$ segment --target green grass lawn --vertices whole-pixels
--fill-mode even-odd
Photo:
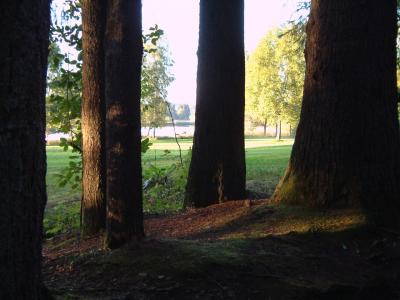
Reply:
[[[58,182],[57,174],[59,174],[63,168],[67,167],[69,163],[69,156],[72,154],[69,152],[65,152],[61,147],[57,146],[47,146],[47,174],[46,178],[47,184],[48,202],[48,206],[52,206],[61,201],[69,201],[79,199],[80,195],[80,191],[73,191],[70,186],[59,187]]]
[[[293,142],[293,139],[286,139],[278,142],[270,138],[248,138],[246,142],[247,188],[252,191],[268,195],[272,193],[279,179],[284,173],[290,154]],[[80,189],[76,190],[72,190],[70,186],[59,187],[57,175],[63,168],[68,167],[70,152],[65,152],[58,146],[47,146],[47,178],[48,200],[45,222],[45,227],[53,227],[60,223],[74,223],[73,227],[80,221],[74,216],[79,210]],[[179,154],[178,147],[173,139],[159,139],[154,141],[152,146],[143,156],[143,168],[145,174],[153,165],[167,173],[171,165],[179,163]],[[165,187],[159,186],[149,193],[145,193],[144,208],[146,212],[162,212],[175,211],[180,209],[183,197],[182,196],[184,189],[181,179],[179,188],[173,188],[169,187],[170,191],[165,191]],[[192,139],[180,139],[180,143],[184,160],[192,144]],[[150,198],[156,199],[157,205],[148,202]],[[65,224],[58,228],[54,229],[55,232],[62,229]],[[174,199],[174,203],[169,203],[170,199]]]
[[[293,143],[293,139],[286,139],[278,142],[270,138],[252,138],[246,140],[246,150],[247,180],[252,181],[266,181],[276,183],[285,170]],[[48,202],[51,206],[60,201],[68,201],[73,199],[78,199],[80,191],[71,191],[70,186],[59,187],[57,183],[57,174],[60,173],[61,169],[67,167],[70,153],[63,151],[59,146],[47,146],[47,178]],[[179,162],[179,156],[178,147],[173,139],[157,139],[153,144],[148,152],[143,155],[143,162],[144,170],[150,163],[159,167],[164,167]],[[192,139],[180,139],[183,157],[187,154],[188,149],[192,146]],[[165,150],[171,151],[166,154]]]

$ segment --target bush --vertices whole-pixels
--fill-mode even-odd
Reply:
[[[189,150],[183,160],[183,166],[179,163],[175,163],[167,167],[158,167],[150,163],[148,165],[143,175],[143,185],[144,197],[143,206],[144,212],[151,213],[172,213],[180,211],[183,207],[184,196],[187,177],[191,156],[191,151]],[[170,155],[167,151],[165,155]]]
[[[44,233],[46,237],[50,237],[62,233],[69,233],[74,231],[78,231],[80,226],[80,201],[74,201],[72,202],[64,202],[59,204],[54,207],[47,210],[45,216],[43,224],[44,229]]]

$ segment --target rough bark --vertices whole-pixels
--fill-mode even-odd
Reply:
[[[83,163],[82,186],[82,229],[84,234],[93,234],[105,229],[106,209],[106,169],[105,140],[105,111],[104,48],[103,42],[104,40],[106,17],[106,8],[107,4],[106,0],[93,1],[89,0],[82,0],[82,17],[83,33],[82,37],[83,47],[83,84],[82,107],[81,121],[82,125],[82,155]]]
[[[244,5],[243,0],[222,0],[218,1],[208,0],[200,0],[200,19],[198,59],[195,130],[192,156],[185,196],[185,206],[202,207],[227,200],[245,199],[245,164],[244,141],[244,45]]]
[[[1,29],[0,34],[0,188],[0,299],[42,299],[41,253],[43,213],[47,199],[45,182],[46,166],[45,141],[45,97],[50,11],[50,0],[26,1],[1,1],[0,8]]]
[[[143,49],[142,40],[141,15],[141,0],[110,0],[108,3],[105,48],[106,46],[106,106],[107,110],[106,119],[107,171],[107,212],[106,245],[111,248],[119,247],[133,239],[137,240],[144,237],[142,204],[141,150],[140,95],[141,66]]]
[[[273,199],[280,202],[295,203],[317,207],[361,206],[366,212],[371,221],[382,226],[398,226],[400,209],[400,147],[396,97],[396,0],[389,0],[377,4],[373,0],[343,1],[328,0],[324,1],[313,0],[310,18],[307,28],[306,61],[306,73],[303,102],[300,121],[289,165],[275,192]]]

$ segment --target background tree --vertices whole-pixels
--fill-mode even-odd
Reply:
[[[110,0],[108,4],[105,44],[105,65],[107,121],[106,126],[107,161],[107,210],[106,245],[110,248],[118,247],[134,239],[139,240],[144,237],[142,202],[141,133],[140,112],[142,51],[143,53],[141,6],[141,0]]]
[[[173,104],[172,106],[171,104],[172,115],[173,113],[173,118],[176,120],[188,120],[190,119],[190,115],[191,113],[190,108],[188,104]]]
[[[166,118],[168,114],[167,100],[167,89],[168,87],[174,79],[170,72],[170,68],[174,62],[170,59],[167,48],[163,42],[162,42],[155,46],[155,40],[154,43],[150,42],[145,44],[146,51],[143,58],[142,75],[141,87],[142,91],[141,100],[141,108],[142,126],[154,129],[154,137],[155,135],[155,129],[164,126],[166,123]]]
[[[106,19],[106,8],[107,4],[106,0],[95,1],[87,0],[82,0],[82,23],[83,33],[82,37],[83,47],[83,65],[82,72],[83,80],[81,120],[82,126],[82,160],[83,164],[82,175],[82,229],[85,234],[93,234],[105,229],[106,209],[106,166],[105,143],[105,112],[104,49],[103,41],[104,39]]]
[[[304,71],[305,65],[302,45],[296,37],[292,34],[287,34],[291,29],[283,28],[285,29],[276,29],[268,32],[266,36],[259,44],[255,50],[249,57],[246,70],[246,117],[253,123],[264,126],[264,136],[266,133],[266,126],[269,124],[277,124],[277,139],[280,139],[280,125],[282,121],[290,123],[292,127],[296,126],[298,122],[300,111],[304,78]]]
[[[198,58],[195,130],[191,164],[189,172],[184,205],[201,207],[227,200],[245,199],[245,177],[244,128],[244,67],[245,63],[244,46],[244,5],[243,0],[222,0],[218,1],[208,0],[200,0],[200,20]]]
[[[360,206],[364,208],[371,221],[382,226],[399,226],[400,200],[400,147],[396,92],[396,0],[386,1],[377,6],[375,0],[345,2],[312,0],[311,5],[311,12],[307,30],[306,60],[307,64],[302,111],[299,125],[289,165],[273,196],[274,201],[299,204],[316,207]]]
[[[148,133],[153,128],[153,138],[155,135],[156,129],[165,126],[167,122],[168,107],[166,101],[160,97],[150,98],[145,104],[142,103],[141,113],[142,119],[142,127],[148,127]]]
[[[0,274],[0,299],[44,299],[41,272],[42,229],[43,215],[46,202],[46,185],[45,181],[46,167],[45,140],[45,97],[47,60],[49,40],[50,0],[26,1],[25,2],[9,1],[2,1],[0,5],[0,14],[2,21],[0,53],[1,71],[0,97],[1,101],[0,110],[1,127],[0,132],[0,186],[2,194],[0,204],[0,255],[1,259]]]

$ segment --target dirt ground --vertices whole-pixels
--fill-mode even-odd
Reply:
[[[359,299],[400,299],[400,235],[366,226],[363,216],[356,210],[343,210],[318,212],[296,207],[272,206],[266,200],[256,201],[235,201],[200,209],[193,209],[177,215],[163,216],[147,216],[145,222],[147,239],[142,243],[130,245],[113,251],[103,249],[102,236],[95,236],[81,240],[76,234],[61,235],[46,241],[43,252],[44,256],[43,272],[46,285],[57,299]]]

